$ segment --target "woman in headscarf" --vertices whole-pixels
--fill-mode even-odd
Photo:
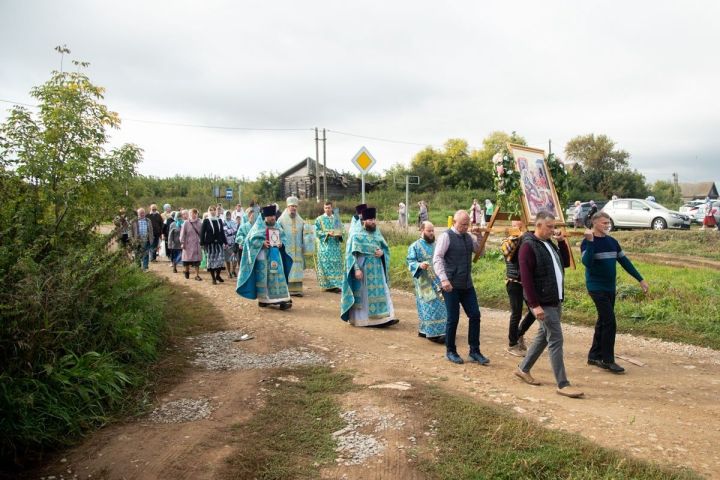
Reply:
[[[182,250],[180,239],[180,233],[182,225],[184,221],[182,212],[172,212],[167,229],[167,256],[172,264],[173,272],[177,274],[177,264],[180,263]],[[185,219],[187,218],[187,211],[184,209]]]
[[[225,237],[223,221],[217,217],[217,206],[210,206],[208,209],[208,217],[203,220],[201,230],[201,244],[207,255],[207,269],[211,274],[213,284],[223,283],[224,279],[220,275],[222,269],[224,269],[224,246],[227,242]]]
[[[238,255],[238,246],[235,239],[238,229],[238,225],[236,221],[232,219],[232,211],[229,210],[225,212],[224,231],[225,237],[227,242],[224,246],[224,254],[225,264],[230,278],[237,277]]]
[[[199,270],[201,259],[200,236],[200,232],[202,224],[198,217],[198,210],[193,208],[189,214],[189,219],[182,224],[180,235],[180,239],[182,251],[182,258],[184,269],[184,277],[189,280],[189,273],[191,265],[195,270],[195,280],[203,280],[199,275]]]

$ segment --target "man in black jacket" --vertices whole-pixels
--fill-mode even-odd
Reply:
[[[536,214],[535,232],[524,234],[519,254],[520,272],[525,299],[539,322],[538,334],[529,348],[526,356],[515,372],[516,376],[527,383],[533,385],[540,385],[530,374],[530,370],[544,350],[548,346],[550,361],[557,384],[557,394],[573,398],[583,397],[583,392],[571,386],[566,375],[563,357],[563,337],[561,325],[562,302],[564,298],[564,269],[570,265],[569,247],[562,232],[555,229],[555,217],[547,212],[541,211]],[[555,238],[558,243],[557,247],[550,239]]]
[[[146,216],[152,224],[153,232],[153,237],[151,242],[150,259],[151,262],[155,262],[158,254],[159,241],[162,235],[164,220],[162,216],[159,212],[156,204],[152,204],[150,207],[150,213]]]

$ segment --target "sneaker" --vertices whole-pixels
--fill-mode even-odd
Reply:
[[[525,352],[527,351],[527,347],[524,341],[524,336],[519,336],[517,345],[521,350]]]
[[[534,386],[538,386],[542,384],[538,381],[534,379],[531,374],[523,371],[518,368],[514,371],[514,375],[516,376],[526,383]]]
[[[446,355],[447,359],[456,364],[463,364],[464,362],[462,358],[455,352],[449,352],[446,352]]]
[[[507,347],[506,350],[509,354],[519,357],[524,357],[526,356],[526,352],[520,347],[519,342],[518,344],[511,346]]]
[[[558,388],[557,391],[558,394],[564,396],[571,398],[579,398],[584,396],[583,392],[571,386],[567,386],[562,388]]]
[[[469,358],[473,361],[478,363],[481,365],[488,365],[491,361],[486,357],[479,351],[470,351],[469,354]]]

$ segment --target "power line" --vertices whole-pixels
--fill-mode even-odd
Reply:
[[[327,132],[336,133],[336,134],[348,136],[373,140],[391,143],[411,145],[418,146],[431,146],[431,144],[405,141],[382,138],[362,135],[328,129]]]

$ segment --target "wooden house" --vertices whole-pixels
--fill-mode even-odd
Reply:
[[[320,201],[325,200],[323,195],[324,173],[323,165],[309,157],[280,174],[281,190],[282,199],[294,195],[301,199],[316,199],[316,167],[319,175]],[[346,176],[328,168],[327,173],[327,199],[338,199],[350,195],[356,195],[360,193],[361,183],[358,179]]]

